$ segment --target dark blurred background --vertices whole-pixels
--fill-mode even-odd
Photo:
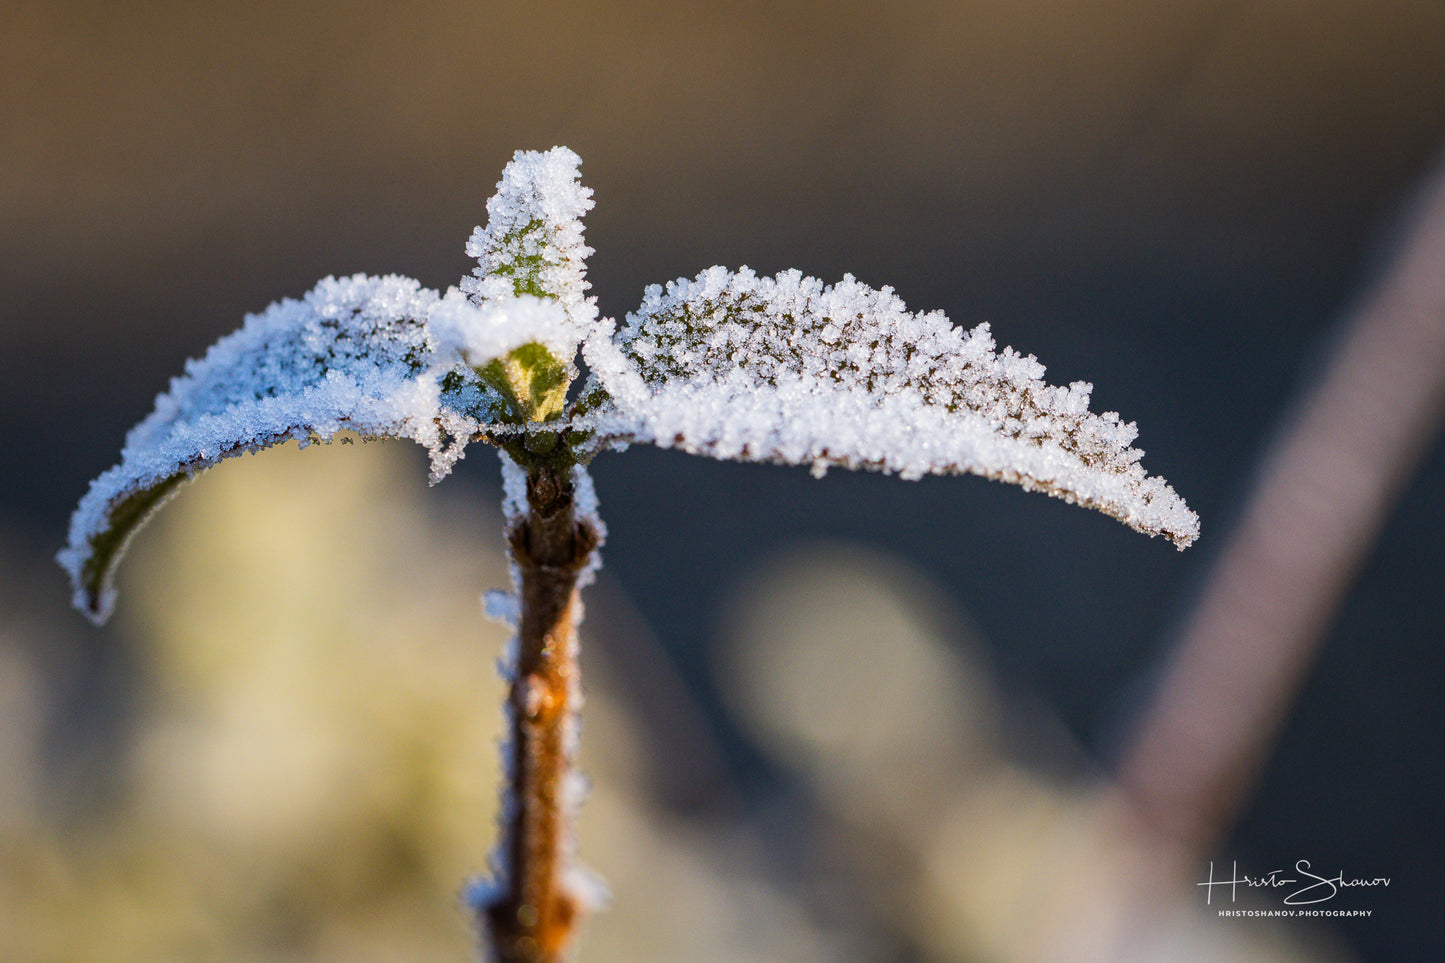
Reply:
[[[1052,382],[1093,381],[1095,406],[1138,421],[1146,468],[1167,478],[1203,517],[1204,539],[1182,556],[1099,515],[969,477],[919,481],[716,463],[648,448],[600,458],[593,469],[607,524],[606,576],[677,671],[670,682],[715,731],[732,800],[790,779],[730,716],[715,666],[741,585],[780,553],[823,538],[863,547],[923,572],[971,620],[1003,697],[1058,727],[1067,761],[1019,732],[1003,741],[1041,767],[1106,767],[1137,699],[1249,488],[1252,467],[1285,405],[1314,375],[1335,323],[1370,278],[1404,201],[1445,143],[1445,5],[1434,2],[1076,0],[860,3],[691,2],[131,3],[12,0],[0,14],[0,420],[6,441],[0,485],[7,635],[34,649],[52,702],[42,729],[53,756],[48,793],[105,780],[77,775],[109,749],[74,750],[125,716],[144,675],[121,627],[95,632],[70,612],[54,554],[72,506],[184,361],[277,297],[299,295],[326,274],[403,273],[444,289],[471,269],[462,247],[511,152],[564,144],[578,151],[597,206],[587,219],[591,282],[604,314],[621,317],[645,286],[721,264],[891,285],[914,310],[941,308],[962,326],[989,320],[999,341],[1041,358]],[[1396,879],[1371,918],[1311,928],[1361,960],[1423,959],[1439,939],[1441,773],[1443,453],[1437,439],[1342,606],[1247,813],[1220,855],[1262,870],[1300,860]],[[475,450],[445,484],[495,490],[495,458]],[[665,791],[662,805],[683,814],[717,805],[707,780]]]

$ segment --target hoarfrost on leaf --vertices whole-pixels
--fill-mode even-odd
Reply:
[[[487,201],[488,224],[475,229],[465,248],[468,255],[479,260],[472,277],[464,278],[460,288],[480,305],[505,296],[532,296],[558,303],[565,313],[566,334],[561,341],[547,343],[565,364],[570,361],[578,345],[595,332],[597,320],[596,300],[583,296],[589,285],[585,278],[585,258],[593,252],[583,241],[582,215],[592,208],[591,190],[580,185],[578,169],[581,162],[576,153],[562,146],[543,152],[518,151],[505,169],[495,194]]]
[[[530,344],[537,344],[560,358],[570,358],[576,351],[565,312],[554,302],[529,295],[500,297],[486,301],[479,307],[470,302],[455,289],[450,289],[428,312],[428,325],[439,352],[454,352],[469,364],[479,367]]]
[[[1137,429],[1112,412],[1089,413],[1090,384],[1079,382],[1061,387],[1043,383],[1044,368],[1034,357],[996,348],[986,324],[964,332],[939,312],[911,314],[889,288],[873,289],[848,276],[832,287],[792,270],[770,278],[713,267],[694,278],[652,287],[612,340],[593,339],[583,350],[604,397],[591,420],[602,438],[649,442],[719,458],[809,465],[819,475],[832,466],[879,469],[914,479],[928,473],[974,473],[1098,509],[1143,532],[1166,535],[1183,549],[1198,535],[1198,518],[1162,479],[1146,475],[1139,463],[1142,452],[1130,446]]]
[[[565,312],[556,302],[529,295],[502,294],[475,306],[453,289],[430,311],[430,325],[440,350],[457,356],[471,367],[482,382],[500,396],[502,403],[496,413],[498,422],[518,424],[551,420],[561,416],[566,398],[566,389],[578,372],[569,362],[577,350]]]
[[[112,573],[133,533],[187,480],[222,459],[296,438],[301,444],[329,440],[346,429],[363,437],[409,437],[430,451],[434,481],[447,473],[473,435],[503,415],[504,399],[452,351],[439,349],[427,326],[428,317],[441,308],[459,326],[459,301],[475,326],[488,324],[486,313],[467,303],[458,294],[446,299],[409,278],[359,276],[325,279],[299,300],[286,299],[247,319],[242,328],[215,344],[202,359],[189,361],[184,372],[156,401],[155,410],[129,433],[118,465],[95,479],[72,519],[69,542],[58,558],[73,578],[76,606],[98,623],[108,618],[113,602]]]

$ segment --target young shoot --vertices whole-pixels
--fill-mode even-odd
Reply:
[[[1037,359],[997,347],[986,325],[962,331],[939,312],[911,314],[889,288],[873,289],[848,276],[832,286],[790,270],[772,278],[719,267],[645,291],[641,306],[619,324],[601,316],[587,291],[582,217],[592,206],[591,191],[579,183],[577,154],[560,147],[514,155],[466,248],[478,267],[444,294],[397,276],[327,278],[299,299],[275,303],[192,362],[126,440],[119,464],[94,481],[73,516],[68,545],[57,557],[72,578],[75,606],[98,625],[113,611],[115,567],[138,528],[184,484],[225,458],[295,439],[303,446],[348,431],[366,438],[409,438],[429,451],[433,483],[445,477],[470,443],[483,442],[500,449],[505,481],[506,538],[513,562],[513,592],[488,599],[488,610],[515,624],[502,833],[488,880],[469,888],[470,900],[495,958],[507,962],[559,960],[596,889],[574,863],[573,814],[580,795],[573,769],[579,684],[576,656],[577,593],[595,568],[604,533],[585,466],[600,453],[644,442],[717,458],[803,465],[819,476],[831,467],[866,468],[912,477],[972,472],[1097,509],[1148,535],[1164,535],[1182,549],[1198,537],[1198,518],[1168,484],[1141,468],[1134,423],[1089,411],[1090,384],[1047,385]],[[591,373],[578,385],[579,355]]]

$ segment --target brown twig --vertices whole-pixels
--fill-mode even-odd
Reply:
[[[1445,169],[1441,169],[1422,194],[1390,268],[1355,313],[1321,380],[1300,406],[1263,465],[1256,489],[1177,645],[1162,685],[1120,770],[1120,783],[1148,827],[1194,862],[1210,851],[1233,821],[1264,760],[1336,606],[1428,441],[1437,433],[1445,410]]]
[[[600,538],[592,524],[576,517],[572,482],[565,472],[537,467],[529,472],[527,486],[528,512],[507,534],[520,575],[521,608],[516,668],[509,696],[512,721],[510,772],[511,807],[506,819],[501,888],[496,899],[481,909],[500,963],[552,963],[561,959],[579,914],[578,899],[564,885],[573,831],[566,784],[572,769],[578,685],[574,615],[578,577],[588,564]]]

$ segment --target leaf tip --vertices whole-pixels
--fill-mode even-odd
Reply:
[[[139,481],[113,488],[120,469],[113,469],[95,481],[72,518],[68,545],[56,554],[56,561],[71,577],[73,606],[94,625],[103,626],[112,614],[118,593],[113,584],[114,573],[135,534],[176,492],[193,474],[183,471],[146,484]]]
[[[84,573],[87,553],[77,549],[73,546],[67,546],[55,555],[56,562],[69,574],[72,587],[71,605],[93,625],[98,628],[104,626],[113,613],[117,592],[103,577],[100,581],[86,578]]]

